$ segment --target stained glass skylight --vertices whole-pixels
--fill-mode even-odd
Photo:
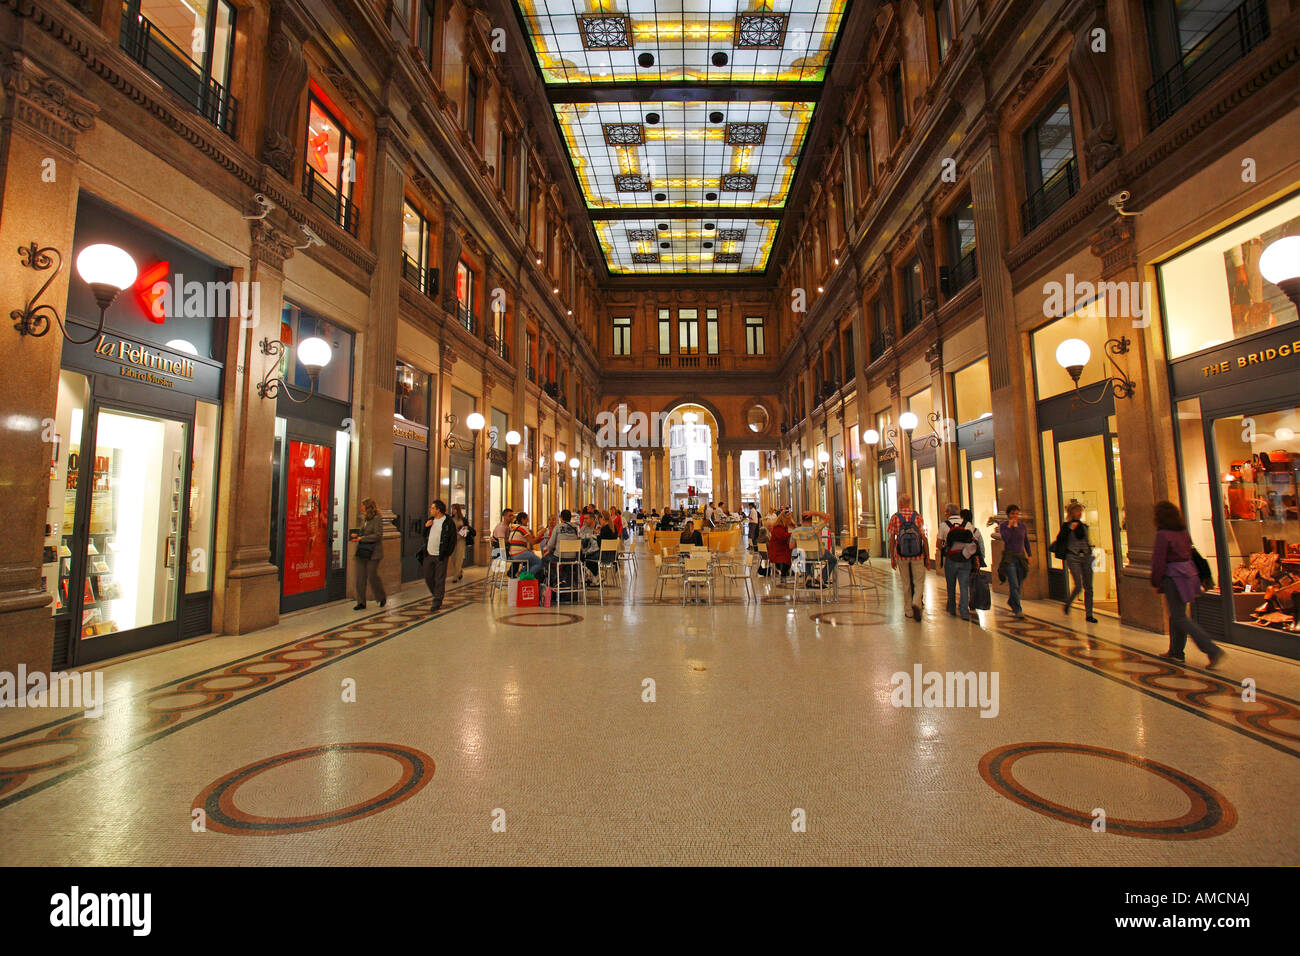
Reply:
[[[655,102],[621,101],[609,103],[557,103],[553,107],[590,210],[650,207],[745,207],[768,210],[784,206],[816,103],[728,102]]]
[[[822,81],[846,7],[846,0],[767,0],[689,0],[517,0],[546,84],[654,82],[703,82],[736,83]]]
[[[596,232],[612,274],[734,274],[765,270],[779,221],[774,219],[725,218],[672,219],[645,218],[595,221]]]

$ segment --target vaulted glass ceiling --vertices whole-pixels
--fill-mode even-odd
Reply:
[[[806,0],[795,11],[792,0],[517,0],[519,12],[611,274],[659,274],[758,273],[765,270],[821,91],[848,0]],[[704,236],[706,224],[745,238],[720,242]],[[651,241],[628,236],[667,232]]]

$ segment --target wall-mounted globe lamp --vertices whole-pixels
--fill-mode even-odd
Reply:
[[[304,403],[315,393],[320,373],[332,360],[332,348],[324,339],[313,336],[302,339],[294,349],[298,361],[304,366],[310,381],[310,388],[302,398],[296,398],[290,385],[282,379],[273,375],[276,365],[268,369],[263,379],[257,386],[259,397],[276,399],[282,394],[294,403]],[[261,353],[278,359],[290,346],[281,341],[263,338],[259,345]]]
[[[54,270],[23,308],[11,310],[10,315],[18,334],[41,337],[49,331],[51,315],[56,321],[66,341],[76,344],[85,344],[97,338],[103,331],[106,310],[122,291],[134,284],[138,275],[138,269],[132,257],[119,247],[109,244],[92,244],[82,249],[76,260],[77,274],[90,288],[101,311],[96,327],[87,338],[73,338],[69,333],[61,315],[51,304],[38,302],[61,271],[63,261],[61,253],[54,247],[39,247],[34,241],[18,250],[21,264],[36,271]]]
[[[1286,236],[1274,241],[1263,251],[1258,264],[1261,275],[1267,280],[1280,288],[1300,312],[1300,236]]]
[[[1100,404],[1110,390],[1116,398],[1127,398],[1132,396],[1136,388],[1136,383],[1129,379],[1112,356],[1128,354],[1131,343],[1127,336],[1116,338],[1105,341],[1104,353],[1117,373],[1104,380],[1100,391],[1096,398],[1091,400],[1084,398],[1079,387],[1082,374],[1091,357],[1091,349],[1085,341],[1076,338],[1066,339],[1058,345],[1055,355],[1056,361],[1070,376],[1074,384],[1075,401],[1090,405]]]

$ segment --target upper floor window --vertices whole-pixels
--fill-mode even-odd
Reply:
[[[919,257],[913,259],[903,271],[903,296],[904,310],[902,319],[903,335],[920,324],[922,315],[923,279],[921,262]]]
[[[422,292],[431,295],[436,294],[436,288],[431,287],[432,283],[436,283],[436,274],[431,275],[429,267],[429,241],[430,231],[428,222],[409,201],[403,204],[403,277]]]
[[[1079,184],[1077,163],[1075,158],[1069,90],[1067,86],[1062,88],[1024,133],[1022,141],[1024,158],[1027,198],[1022,210],[1026,232],[1032,229],[1077,192]]]
[[[357,229],[357,211],[352,202],[357,176],[356,140],[314,94],[309,97],[306,170],[304,181],[304,193],[310,201],[355,236]]]
[[[975,253],[976,239],[972,199],[968,197],[947,217],[946,226],[948,251],[948,282],[945,294],[950,295],[962,288],[976,276]]]
[[[434,0],[419,0],[418,43],[426,64],[431,71],[436,73],[437,53],[436,47],[438,31],[437,26],[439,19]]]
[[[852,328],[846,328],[841,331],[841,344],[842,372],[844,381],[851,381],[855,376],[855,359]]]
[[[764,318],[760,316],[753,316],[745,318],[746,340],[746,355],[765,355],[764,330]]]
[[[888,86],[890,97],[890,118],[895,143],[899,138],[907,121],[907,117],[905,105],[905,90],[901,63],[896,65],[890,73]]]
[[[671,351],[671,330],[670,309],[658,309],[658,354],[667,356]]]
[[[466,70],[465,128],[471,141],[477,145],[479,138],[479,77],[476,71],[471,68]]]
[[[475,332],[474,289],[474,271],[461,259],[457,262],[456,285],[457,313],[462,325],[471,332]]]
[[[612,354],[618,356],[631,356],[630,337],[631,317],[613,317]]]
[[[706,310],[706,353],[715,356],[719,351],[719,325],[718,310],[711,308]]]
[[[122,49],[172,92],[178,95],[216,127],[229,135],[233,135],[237,102],[229,93],[236,13],[233,4],[224,0],[127,0],[124,4],[120,44]]]
[[[699,349],[698,336],[699,331],[698,324],[698,309],[678,309],[679,338],[679,354],[686,355],[696,355]]]
[[[863,159],[863,172],[861,194],[858,198],[860,202],[874,185],[874,163],[870,128],[864,131],[862,137]]]
[[[1147,30],[1154,81],[1147,94],[1149,118],[1152,127],[1158,126],[1229,67],[1270,35],[1266,0],[1145,0]]]
[[[934,6],[938,57],[941,63],[945,60],[952,45],[954,32],[952,9],[952,0],[934,0]]]

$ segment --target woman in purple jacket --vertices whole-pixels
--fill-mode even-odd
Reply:
[[[1170,649],[1159,657],[1183,663],[1186,639],[1189,634],[1199,649],[1209,657],[1208,669],[1214,669],[1226,655],[1187,613],[1187,606],[1201,591],[1202,585],[1192,558],[1193,546],[1179,508],[1168,500],[1155,504],[1154,514],[1157,531],[1154,542],[1152,558],[1151,583],[1156,592],[1164,595],[1169,614],[1170,634]]]

